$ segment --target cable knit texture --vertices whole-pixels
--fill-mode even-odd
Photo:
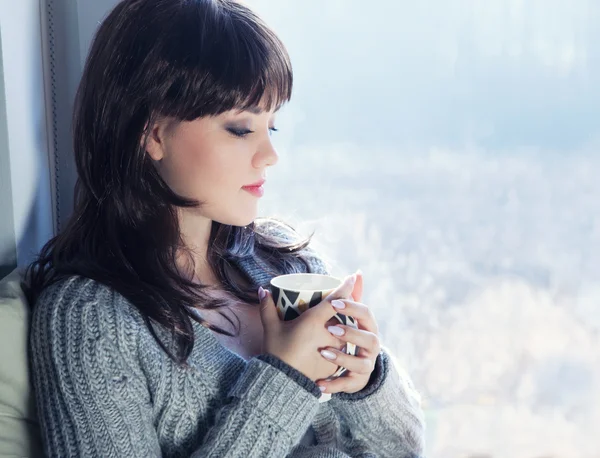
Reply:
[[[314,382],[272,355],[260,355],[247,361],[222,345],[210,330],[194,322],[195,345],[186,367],[182,368],[170,360],[151,335],[139,311],[117,292],[92,280],[75,276],[51,286],[43,292],[34,309],[30,339],[32,373],[44,446],[47,456],[122,457],[271,457],[276,458],[419,457],[423,449],[423,418],[418,396],[406,375],[402,373],[385,350],[378,356],[375,370],[367,387],[356,394],[334,394],[329,402],[319,404],[320,391]],[[248,258],[238,265],[258,285],[267,285],[270,279],[259,259]],[[310,255],[310,271],[325,272],[325,267],[318,257]],[[162,328],[155,327],[159,336],[166,340],[169,334]]]

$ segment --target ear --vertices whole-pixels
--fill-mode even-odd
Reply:
[[[147,140],[144,135],[140,140],[140,145],[146,152],[153,161],[161,161],[165,155],[165,132],[164,121],[157,121],[152,127],[147,136]],[[148,126],[147,123],[143,132],[147,132]]]

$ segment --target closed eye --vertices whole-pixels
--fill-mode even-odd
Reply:
[[[254,133],[254,131],[247,129],[240,129],[232,127],[228,127],[227,130],[229,132],[233,135],[240,138],[243,138],[252,133]],[[271,135],[275,132],[276,132],[280,131],[278,129],[274,127],[270,127],[269,130],[270,135]]]
[[[254,131],[247,129],[239,129],[231,127],[228,127],[227,130],[229,132],[233,135],[237,137],[243,138],[249,134],[254,132]]]

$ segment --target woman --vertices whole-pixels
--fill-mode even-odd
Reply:
[[[323,262],[291,228],[280,221],[255,219],[266,170],[279,159],[270,141],[276,110],[291,97],[293,71],[281,41],[246,7],[232,0],[123,0],[105,19],[95,36],[76,98],[74,117],[74,147],[78,175],[75,212],[62,232],[47,244],[28,272],[26,286],[34,307],[31,334],[31,362],[44,445],[49,456],[347,457],[352,456],[409,457],[423,452],[422,411],[407,379],[401,376],[379,343],[377,326],[368,307],[360,303],[362,275],[352,274],[333,295],[292,322],[280,322],[267,286],[274,275],[296,272],[327,272]],[[328,327],[339,306],[359,321],[360,330]],[[349,340],[363,349],[353,358],[338,350]],[[340,365],[349,369],[347,377],[325,381]],[[323,392],[334,396],[327,404],[318,402]]]

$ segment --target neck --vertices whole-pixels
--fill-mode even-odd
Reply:
[[[208,246],[212,225],[212,220],[200,215],[192,209],[181,209],[179,212],[179,223],[181,236],[183,244],[189,251],[189,255],[184,256],[179,258],[180,266],[185,272],[190,272],[198,282],[204,285],[218,286],[216,278],[208,262]]]

